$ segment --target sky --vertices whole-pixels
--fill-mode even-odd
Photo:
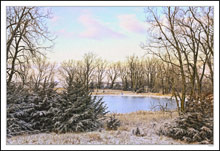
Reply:
[[[140,43],[146,41],[147,33],[147,25],[145,21],[146,20],[144,11],[144,7],[50,7],[53,14],[53,16],[48,22],[49,30],[57,36],[52,52],[47,53],[47,57],[52,61],[60,62],[71,59],[80,60],[85,53],[91,52],[95,54],[100,57],[109,61],[115,61],[124,60],[126,57],[134,54],[138,56],[143,56],[146,52],[140,48]]]

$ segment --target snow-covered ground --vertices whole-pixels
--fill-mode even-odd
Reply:
[[[25,135],[12,137],[7,139],[7,144],[60,144],[58,145],[65,144],[137,144],[186,144],[185,142],[177,140],[164,136],[160,136],[156,134],[157,130],[163,122],[168,121],[175,117],[177,113],[170,114],[170,113],[157,112],[141,111],[127,114],[116,114],[116,118],[117,118],[121,121],[121,125],[118,130],[112,131],[114,130],[109,131],[104,128],[98,131],[82,133],[68,133],[64,134],[48,133],[43,133],[31,135]],[[132,134],[132,130],[136,129],[137,127],[140,129],[141,135],[139,136]]]

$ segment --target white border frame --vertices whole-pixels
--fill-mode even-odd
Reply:
[[[1,139],[1,143],[2,149],[7,150],[7,149],[14,150],[33,150],[31,149],[40,150],[46,149],[49,150],[80,150],[85,149],[90,150],[94,149],[99,150],[111,149],[114,150],[119,149],[128,150],[132,150],[136,149],[141,150],[153,150],[157,149],[164,150],[179,150],[183,149],[190,150],[219,150],[219,2],[217,1],[107,1],[47,1],[1,1],[1,45],[1,79]],[[6,31],[4,27],[6,27],[6,23],[5,19],[6,13],[6,6],[143,6],[204,6],[214,6],[214,25],[215,29],[214,42],[214,48],[215,52],[214,59],[214,117],[214,145],[6,145],[6,70],[6,50],[6,44]]]

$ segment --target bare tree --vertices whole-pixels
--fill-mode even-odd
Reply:
[[[22,83],[22,87],[28,86],[29,81],[30,79],[29,80],[30,76],[31,68],[31,64],[29,61],[27,62],[20,65],[19,73],[20,71],[19,78],[18,80],[17,78],[16,81],[19,81],[19,79],[21,80]]]
[[[89,86],[91,81],[93,77],[95,66],[95,58],[96,58],[95,54],[91,53],[88,53],[84,55],[83,62],[83,66],[84,74],[83,72],[84,82],[86,86],[87,90],[89,90]]]
[[[97,88],[100,89],[102,85],[102,82],[105,76],[107,64],[107,61],[100,58],[99,58],[97,59],[96,60],[96,64],[95,62],[96,66],[96,76],[95,74],[97,83]]]
[[[7,17],[6,22],[7,28],[6,26],[7,32],[7,44],[6,48],[7,54],[7,84],[8,86],[11,82],[15,74],[23,74],[18,70],[20,65],[24,64],[31,57],[33,57],[39,55],[43,55],[42,50],[44,50],[51,47],[52,43],[48,46],[45,45],[45,41],[47,41],[52,42],[54,38],[53,37],[48,30],[45,20],[49,18],[50,16],[50,11],[46,12],[44,8],[38,7],[7,7],[6,9]]]
[[[76,61],[72,60],[70,60],[62,62],[59,68],[59,78],[62,83],[63,87],[66,89],[71,89],[73,85],[75,79],[75,75],[76,76],[78,72],[77,69],[77,65]]]
[[[153,87],[154,89],[156,79],[156,75],[157,69],[158,60],[155,58],[146,58],[144,61],[144,68],[146,76],[146,84],[151,92],[154,92]]]
[[[51,84],[55,84],[54,78],[55,74],[55,71],[56,63],[51,63],[48,61],[47,61],[46,57],[38,57],[34,59],[33,60],[32,69],[29,71],[31,72],[30,74],[29,81],[30,85],[29,85],[34,91],[38,91],[39,89],[43,89],[43,90]]]
[[[200,28],[200,34],[196,39],[201,46],[202,48],[202,52],[205,56],[204,59],[200,55],[200,58],[204,65],[205,64],[207,64],[209,68],[210,76],[207,77],[211,80],[212,86],[213,87],[213,65],[214,47],[214,8],[212,7],[189,7],[189,10],[192,15],[193,18]],[[202,81],[205,69],[205,65],[202,67],[202,71],[203,73],[201,76],[200,81]]]
[[[119,64],[121,63],[118,62],[117,62],[110,64],[108,67],[107,72],[107,76],[110,81],[111,85],[110,83],[110,88],[111,90],[114,86],[116,80],[119,76]]]
[[[134,77],[134,82],[135,80],[134,84],[135,83],[134,89],[135,88],[134,90],[139,93],[142,92],[144,92],[145,78],[144,66],[144,62],[141,58],[140,60],[137,56],[136,68],[135,66]]]
[[[134,55],[133,56],[127,57],[127,61],[129,70],[129,74],[131,89],[134,91],[136,91],[136,82],[138,82],[134,79],[136,79],[136,72],[138,60],[138,57]]]
[[[149,43],[147,45],[143,45],[143,49],[147,50],[148,53],[154,55],[158,57],[164,62],[171,66],[173,73],[173,80],[172,84],[173,94],[175,96],[176,100],[180,100],[180,104],[181,112],[184,112],[184,106],[186,97],[190,95],[190,99],[197,99],[193,96],[200,96],[201,92],[202,84],[205,71],[206,63],[211,59],[208,59],[210,55],[213,52],[211,39],[213,39],[212,35],[212,17],[211,13],[212,9],[211,7],[202,7],[200,11],[198,7],[164,7],[162,12],[157,12],[162,10],[148,7],[147,12],[149,17],[147,21],[151,24],[151,28],[149,32],[151,36]],[[207,18],[208,21],[203,25],[202,18]],[[202,70],[198,69],[199,63],[202,64],[201,69]],[[163,16],[157,15],[163,13]],[[178,86],[176,79],[178,79]],[[208,34],[205,33],[209,30]],[[205,50],[209,50],[209,53]],[[205,12],[203,14],[200,12]]]
[[[123,90],[128,90],[129,86],[129,82],[128,71],[129,70],[128,67],[127,63],[123,62],[120,62],[119,67],[119,75],[121,79],[122,83]]]

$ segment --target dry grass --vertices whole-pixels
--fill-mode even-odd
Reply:
[[[89,133],[88,136],[91,142],[92,141],[102,141],[102,139],[99,133]]]
[[[144,125],[151,122],[157,122],[162,120],[171,119],[171,117],[170,113],[166,112],[162,112],[160,111],[156,112],[146,111],[139,111],[135,112],[126,114],[115,114],[117,119],[118,118],[121,121],[122,125],[121,127],[128,127],[135,126]],[[172,118],[173,118],[179,115],[178,114],[177,112],[173,112],[172,114]],[[108,116],[112,115],[110,114],[106,115]]]
[[[82,133],[68,133],[64,134],[48,133],[44,133],[32,135],[25,135],[12,137],[7,139],[7,144],[184,144],[186,143],[163,136],[156,135],[156,129],[161,125],[163,121],[171,119],[170,115],[166,113],[160,112],[139,111],[127,114],[116,114],[116,118],[118,118],[121,122],[121,126],[116,131],[112,130],[108,131],[104,129],[100,132],[98,131]],[[137,128],[139,126],[142,136],[137,136],[132,134],[132,130]],[[177,113],[173,113],[173,117],[177,116]],[[106,115],[110,116],[111,114]]]
[[[117,129],[120,131],[128,131],[129,129],[129,127],[128,126],[123,124],[124,125],[122,125]]]

